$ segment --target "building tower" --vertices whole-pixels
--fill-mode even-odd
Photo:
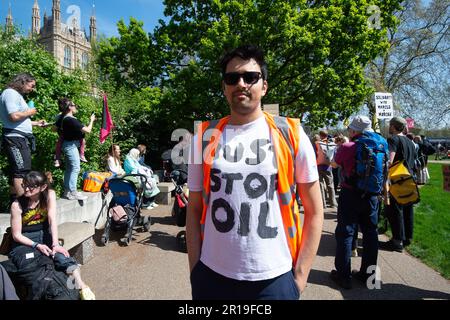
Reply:
[[[9,7],[8,14],[6,18],[6,30],[8,31],[12,31],[13,29],[13,20],[11,7],[11,3],[9,3]]]
[[[91,17],[90,18],[90,41],[92,46],[95,43],[96,39],[96,35],[97,31],[96,24],[95,7],[95,4],[93,4],[93,8]]]
[[[60,0],[53,0],[52,12],[53,24],[53,32],[55,33],[59,33],[61,26],[61,17],[60,4]]]
[[[40,30],[40,22],[41,24],[40,15],[40,9],[37,0],[35,0],[32,10],[32,34],[39,34]]]

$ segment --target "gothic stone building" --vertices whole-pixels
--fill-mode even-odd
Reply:
[[[43,26],[41,27],[40,9],[38,4],[38,0],[35,0],[32,10],[32,33],[38,36],[38,42],[42,44],[46,50],[52,54],[60,66],[67,70],[73,70],[77,68],[85,69],[88,65],[92,50],[92,46],[95,42],[96,38],[96,20],[94,11],[90,19],[90,33],[88,38],[85,31],[80,29],[80,13],[72,15],[65,25],[61,20],[61,9],[60,0],[53,0],[52,11],[52,16],[48,18],[46,13],[44,13],[43,22]],[[74,8],[74,13],[78,12]]]

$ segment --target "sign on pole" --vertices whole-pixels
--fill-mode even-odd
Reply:
[[[375,94],[375,98],[376,114],[378,119],[389,119],[393,118],[393,97],[391,93],[376,92]]]

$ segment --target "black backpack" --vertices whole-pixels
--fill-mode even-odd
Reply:
[[[52,259],[34,251],[35,258],[29,259],[25,259],[26,251],[33,250],[27,247],[23,247],[10,258],[10,260],[1,263],[8,273],[20,297],[27,300],[80,300],[79,290],[75,289],[66,273],[64,272],[55,270],[54,263]]]
[[[428,156],[432,155],[436,153],[436,149],[431,143],[431,142],[426,139],[424,139],[422,143],[422,150],[421,150],[423,154]]]

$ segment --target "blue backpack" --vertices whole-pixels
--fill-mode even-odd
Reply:
[[[389,161],[388,153],[389,151],[387,141],[379,133],[365,131],[355,142],[356,144],[356,156],[355,177],[356,187],[365,193],[376,194],[382,194],[383,188],[387,178],[388,159]]]

